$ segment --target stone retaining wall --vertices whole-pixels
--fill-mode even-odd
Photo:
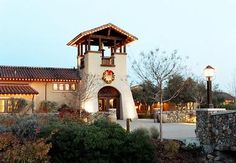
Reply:
[[[162,121],[165,123],[195,123],[196,121],[196,110],[183,110],[179,111],[163,111],[162,116]],[[161,114],[157,113],[158,117],[158,119],[160,119],[160,115]]]
[[[222,114],[212,114],[210,121],[211,126],[212,138],[213,144],[217,145],[214,148],[221,151],[230,150],[236,151],[236,113],[235,111],[233,112],[229,112]]]
[[[236,112],[234,111],[227,111],[224,109],[219,109],[215,108],[217,109],[201,109],[197,110],[196,115],[197,120],[196,129],[196,135],[203,146],[206,152],[211,152],[216,149],[221,151],[230,150],[236,151]]]

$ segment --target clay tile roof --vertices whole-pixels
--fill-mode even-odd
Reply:
[[[115,25],[111,23],[109,23],[104,25],[88,30],[83,32],[78,35],[73,39],[69,42],[66,44],[69,46],[76,46],[76,42],[77,42],[87,36],[96,32],[109,28],[111,28],[121,34],[127,36],[127,38],[128,38],[126,42],[128,43],[132,42],[136,40],[137,40],[139,39],[135,36],[129,33]]]
[[[0,94],[23,94],[27,95],[32,94],[38,94],[38,92],[28,85],[26,84],[3,84],[5,83],[1,84],[0,82]]]
[[[77,81],[80,79],[79,76],[77,69],[61,68],[57,68],[37,67],[28,67],[10,66],[0,66],[0,82],[2,79],[2,81],[11,79],[18,80],[24,79],[33,80],[41,79],[44,80],[48,79],[49,80],[59,81],[61,80],[65,81],[72,80]]]

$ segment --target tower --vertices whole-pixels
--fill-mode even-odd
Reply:
[[[81,73],[95,76],[96,80],[92,81],[94,82],[96,87],[93,91],[93,97],[83,102],[84,109],[89,112],[106,111],[112,110],[112,109],[116,111],[117,119],[137,118],[137,113],[135,107],[134,102],[129,85],[127,79],[128,75],[127,68],[127,58],[126,45],[138,39],[129,33],[114,25],[110,23],[93,29],[83,32],[78,35],[67,44],[69,46],[73,46],[77,47],[78,51],[77,60],[77,66]],[[88,82],[86,78],[82,75],[82,82]]]

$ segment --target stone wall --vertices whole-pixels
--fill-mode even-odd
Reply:
[[[196,121],[196,110],[182,110],[180,111],[163,111],[162,116],[163,117],[162,120],[164,123],[195,123]],[[158,120],[160,116],[158,112],[157,115],[158,113]]]
[[[236,151],[236,112],[234,111],[227,111],[224,109],[220,109],[214,108],[216,109],[201,109],[197,110],[196,115],[197,122],[196,127],[196,135],[204,148],[206,152],[212,152],[214,149],[222,151],[227,150],[232,150]]]
[[[236,111],[232,112],[233,111],[225,113],[220,113],[212,114],[210,121],[211,126],[212,138],[213,144],[216,144],[215,149],[222,151],[227,150],[231,150],[236,151]]]

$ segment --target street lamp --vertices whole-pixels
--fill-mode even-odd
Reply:
[[[212,99],[212,80],[214,76],[215,70],[214,68],[209,65],[204,69],[204,76],[206,77],[207,81],[207,100],[208,106],[209,108],[213,108]]]

